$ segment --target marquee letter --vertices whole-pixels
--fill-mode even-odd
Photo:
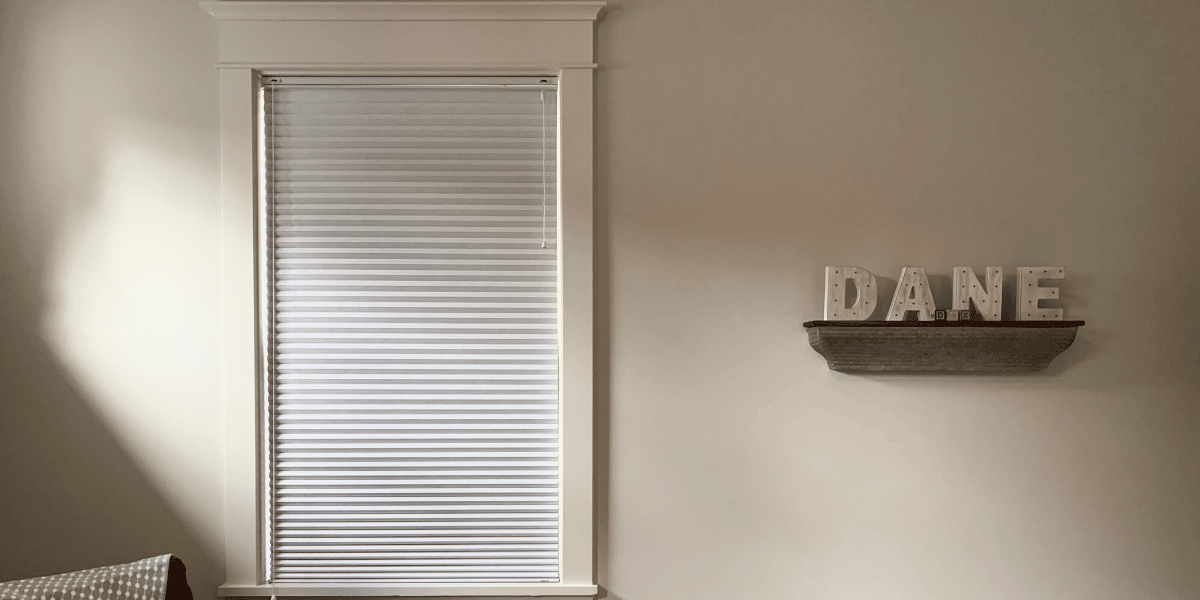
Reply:
[[[986,267],[986,281],[981,285],[970,267],[956,267],[953,272],[953,309],[969,309],[972,301],[985,321],[1001,321],[1002,291],[1003,269],[999,267]]]
[[[878,292],[874,275],[865,269],[857,267],[840,267],[828,266],[825,270],[825,301],[824,320],[860,321],[868,319],[874,311]],[[856,289],[856,296],[851,304],[846,304],[847,281],[853,281]]]
[[[1038,287],[1038,279],[1065,279],[1065,269],[1061,267],[1020,267],[1018,281],[1019,288],[1018,295],[1017,320],[1063,320],[1063,310],[1059,308],[1039,308],[1039,301],[1043,299],[1059,299],[1059,289],[1055,287]]]
[[[924,267],[904,267],[900,276],[894,296],[886,317],[887,321],[902,321],[908,311],[917,311],[919,320],[924,321],[933,321],[936,308]]]

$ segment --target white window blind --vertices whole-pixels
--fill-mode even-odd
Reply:
[[[392,583],[399,584],[559,582],[559,434],[555,80],[551,78],[390,78],[384,79],[278,78],[267,80],[263,92],[267,297],[267,396],[269,581],[277,583]]]

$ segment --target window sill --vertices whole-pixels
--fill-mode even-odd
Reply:
[[[500,598],[517,596],[559,598],[583,598],[595,596],[598,592],[597,585],[547,584],[497,584],[474,586],[457,585],[400,587],[380,585],[331,584],[327,585],[284,584],[276,585],[247,585],[227,584],[219,587],[218,596],[224,598],[247,597],[251,598],[277,596],[284,597],[327,597],[386,598],[402,597],[409,598],[443,598],[447,597]]]

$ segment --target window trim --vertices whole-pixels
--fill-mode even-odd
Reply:
[[[596,595],[593,570],[593,344],[592,339],[593,219],[593,31],[603,0],[465,2],[221,0],[200,2],[218,24],[221,158],[222,404],[224,415],[225,557],[226,583],[218,589],[219,596],[546,596],[573,597]],[[423,586],[266,584],[264,566],[263,472],[259,467],[264,450],[259,427],[263,414],[257,287],[257,213],[260,200],[256,136],[259,80],[263,75],[553,75],[559,77],[559,285],[560,293],[561,577],[560,583]]]

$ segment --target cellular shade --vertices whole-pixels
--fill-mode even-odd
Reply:
[[[267,393],[269,580],[279,583],[394,583],[398,584],[558,582],[559,578],[559,471],[556,163],[556,99],[554,79],[508,78],[468,79],[425,78],[339,79],[268,79],[263,92],[267,298]]]

